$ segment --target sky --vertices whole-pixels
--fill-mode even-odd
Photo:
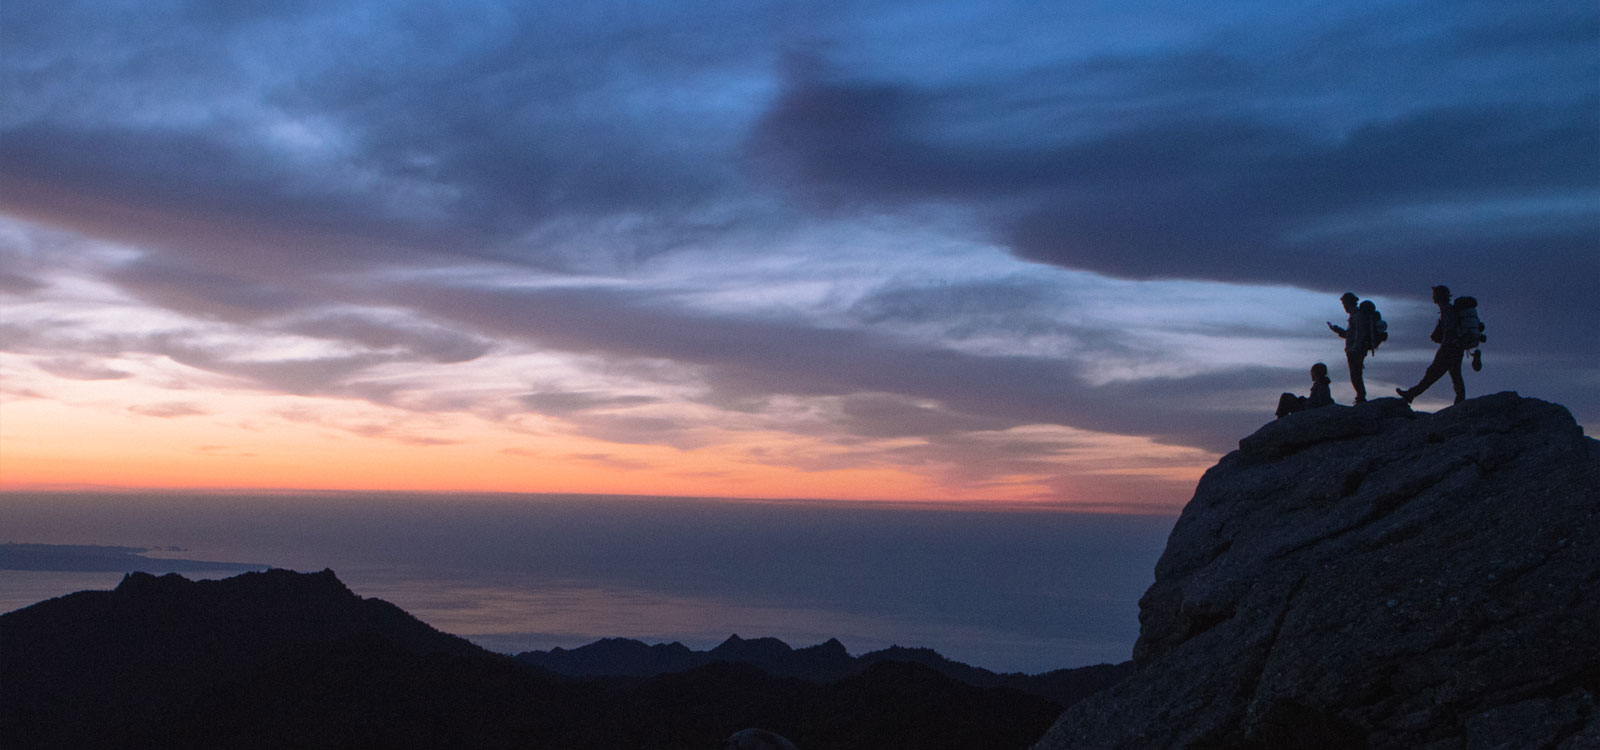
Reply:
[[[1392,335],[1367,366],[1369,392],[1414,384],[1432,356],[1430,285],[1478,297],[1488,339],[1468,394],[1508,390],[1565,404],[1592,435],[1600,417],[1600,11],[1593,2],[1064,2],[306,2],[6,1],[0,13],[0,490],[158,488],[588,493],[941,502],[1175,514],[1206,467],[1270,417],[1279,391],[1306,391],[1310,363],[1329,363],[1337,401],[1350,403],[1341,343],[1323,323],[1342,323],[1341,292],[1375,299]],[[1448,405],[1443,384],[1416,402],[1422,410]]]

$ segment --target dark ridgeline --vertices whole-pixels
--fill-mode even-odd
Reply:
[[[920,650],[888,651],[838,670],[849,656],[836,641],[796,651],[776,639],[731,640],[716,650],[723,659],[686,664],[686,670],[632,670],[633,677],[570,677],[548,672],[433,629],[390,604],[353,595],[329,570],[312,575],[274,569],[213,582],[130,573],[115,590],[70,594],[0,616],[0,736],[7,748],[302,748],[386,747],[712,748],[735,731],[758,726],[783,734],[806,750],[861,747],[1024,748],[1041,734],[1065,704],[995,683],[971,685],[946,673],[999,677]],[[1067,670],[1053,674],[1055,693],[1085,692]],[[807,678],[771,674],[804,662],[811,664]],[[1106,684],[1107,672],[1091,669],[1084,676],[1093,685]],[[692,654],[669,647],[643,647],[645,654]]]
[[[978,687],[1007,687],[1067,706],[1118,681],[1131,672],[1131,662],[1057,670],[1041,674],[999,673],[949,660],[932,649],[895,646],[853,657],[837,639],[796,650],[776,638],[746,639],[734,635],[709,651],[694,651],[679,643],[648,645],[633,639],[608,638],[574,649],[521,652],[515,659],[547,671],[571,677],[649,677],[720,663],[739,663],[753,666],[768,674],[828,684],[860,673],[884,661],[920,665],[959,682]]]

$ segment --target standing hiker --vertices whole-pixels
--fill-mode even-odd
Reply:
[[[1449,287],[1433,286],[1433,299],[1439,310],[1439,320],[1430,338],[1440,345],[1434,359],[1417,385],[1408,389],[1397,389],[1398,395],[1409,404],[1448,371],[1454,391],[1454,403],[1459,404],[1466,399],[1462,367],[1464,353],[1485,339],[1482,335],[1483,325],[1479,322],[1476,311],[1476,301],[1469,297],[1461,298],[1471,303],[1458,306],[1452,303]],[[1473,310],[1468,326],[1476,330],[1463,330],[1464,310]]]
[[[1341,328],[1328,321],[1328,328],[1345,340],[1345,349],[1350,379],[1355,392],[1354,404],[1360,404],[1366,401],[1363,371],[1365,357],[1370,353],[1375,353],[1376,348],[1387,338],[1387,326],[1371,300],[1358,303],[1358,297],[1347,291],[1340,299],[1348,315],[1347,328]]]

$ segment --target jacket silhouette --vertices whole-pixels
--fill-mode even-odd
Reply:
[[[1374,320],[1377,316],[1376,306],[1370,301],[1358,303],[1359,297],[1347,291],[1340,299],[1348,315],[1346,329],[1328,323],[1329,328],[1345,340],[1345,350],[1351,383],[1355,393],[1355,404],[1366,402],[1366,390],[1364,384],[1364,359],[1376,346]]]
[[[1407,389],[1397,389],[1398,395],[1409,403],[1424,392],[1444,375],[1449,374],[1454,391],[1454,403],[1460,403],[1466,399],[1462,367],[1465,350],[1458,335],[1459,316],[1451,301],[1450,289],[1443,285],[1432,287],[1433,299],[1439,310],[1439,318],[1430,338],[1440,345],[1435,357],[1426,370],[1422,379],[1417,385]]]

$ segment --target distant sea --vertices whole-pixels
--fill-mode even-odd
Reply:
[[[357,595],[386,599],[435,627],[500,652],[579,646],[607,636],[709,648],[730,636],[777,637],[798,648],[838,637],[854,654],[895,645],[932,648],[953,659],[998,671],[1036,672],[1128,659],[1137,633],[1137,605],[1175,518],[1033,511],[989,511],[825,502],[537,495],[522,496],[153,494],[0,493],[0,544],[52,545],[53,564],[21,564],[18,547],[0,558],[0,568],[0,612],[79,590],[114,588],[126,570],[177,571],[190,578],[221,578],[258,565],[310,571],[332,568]],[[100,556],[73,567],[81,555]]]

